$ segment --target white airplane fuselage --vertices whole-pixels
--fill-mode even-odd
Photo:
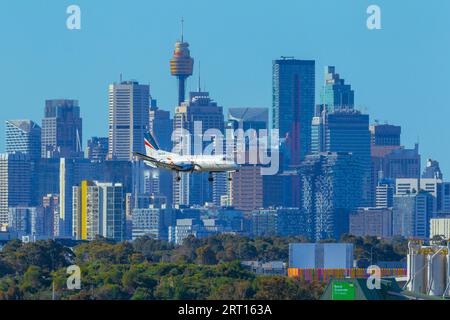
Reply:
[[[184,165],[191,168],[186,169],[185,171],[194,172],[215,172],[238,171],[240,167],[234,161],[228,160],[223,156],[215,155],[179,155],[163,151],[159,151],[157,159],[159,161],[165,163],[169,165]],[[146,165],[152,166],[155,164],[145,161]]]
[[[156,141],[150,133],[144,135],[145,155],[134,151],[134,155],[139,159],[143,160],[146,165],[153,167],[157,167],[177,172],[186,172],[190,173],[199,172],[209,172],[210,174],[214,172],[232,172],[239,171],[240,166],[232,160],[227,159],[227,157],[223,155],[181,155],[166,151],[160,149]]]

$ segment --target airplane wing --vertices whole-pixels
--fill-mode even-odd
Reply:
[[[185,167],[184,167],[174,164],[164,162],[137,152],[134,153],[134,155],[141,160],[150,164],[155,167],[156,167],[162,168],[167,170],[184,171],[188,171],[185,169],[190,169]]]

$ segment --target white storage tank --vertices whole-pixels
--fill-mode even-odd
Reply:
[[[409,245],[409,250],[407,258],[408,285],[407,288],[409,291],[426,294],[427,288],[427,258],[426,254],[422,251],[421,244],[418,244],[410,242]]]
[[[444,293],[445,296],[449,296],[450,298],[450,240],[447,244],[447,259],[446,264],[447,262],[446,282],[446,290]]]
[[[442,247],[441,247],[428,255],[429,264],[428,271],[428,289],[429,295],[438,296],[442,296],[446,288],[447,262],[446,253],[446,249],[442,250]]]

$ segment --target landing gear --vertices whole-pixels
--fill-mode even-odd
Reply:
[[[232,181],[233,180],[232,175],[231,173],[227,173],[227,177],[228,181]]]
[[[176,181],[179,182],[181,181],[181,177],[179,173],[180,172],[177,172],[176,177]]]
[[[208,177],[208,181],[211,182],[215,181],[214,180],[212,173],[210,172]]]

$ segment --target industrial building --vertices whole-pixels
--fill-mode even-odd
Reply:
[[[289,268],[310,269],[347,269],[353,267],[353,244],[349,243],[291,243],[289,246]]]
[[[365,268],[358,268],[354,267],[354,246],[350,243],[293,243],[289,245],[289,261],[288,276],[310,282],[312,281],[319,282],[327,282],[333,279],[344,279],[348,278],[355,279],[366,279],[370,275]],[[390,268],[381,268],[381,277],[406,277],[406,268],[388,267]]]

